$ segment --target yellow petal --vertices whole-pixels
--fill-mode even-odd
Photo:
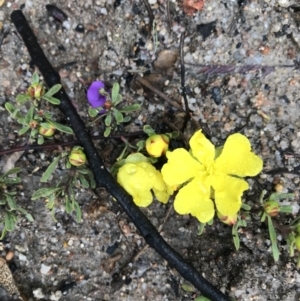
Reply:
[[[180,214],[190,214],[196,217],[200,222],[204,223],[209,221],[213,218],[214,214],[214,205],[212,201],[209,197],[210,197],[210,189],[206,189],[207,193],[203,193],[203,189],[199,188],[199,177],[189,182],[185,187],[181,188],[176,197],[174,203],[174,210]]]
[[[153,199],[152,193],[151,193],[149,189],[148,191],[138,191],[132,194],[133,200],[137,206],[142,207],[146,207],[150,205],[152,203]]]
[[[214,161],[215,153],[215,148],[213,144],[205,137],[201,131],[202,130],[199,130],[192,136],[189,143],[192,151],[193,156],[198,159],[201,163],[205,165],[209,164]]]
[[[144,170],[137,165],[135,164],[128,163],[126,164],[120,168],[117,176],[117,180],[120,184],[122,186],[127,190],[127,189],[140,190],[150,190],[152,186],[147,174]]]
[[[254,176],[261,172],[263,166],[263,162],[261,158],[254,154],[251,150],[251,146],[248,138],[241,134],[237,133],[229,136],[226,141],[223,149],[221,154],[215,161],[215,170],[228,174],[234,175],[242,177],[249,176]]]
[[[203,166],[192,157],[189,152],[182,148],[178,148],[171,152],[167,152],[166,154],[168,161],[163,167],[161,171],[164,180],[167,185],[172,186],[177,186],[184,183],[195,176],[196,176],[199,171],[203,170]]]
[[[225,175],[220,175],[213,177],[213,183],[212,185],[214,189],[215,202],[217,209],[221,214],[225,216],[229,216],[233,215],[237,213],[241,207],[242,203],[241,199],[242,195],[245,190],[249,189],[249,186],[247,182],[241,179]]]
[[[149,163],[145,162],[137,163],[137,165],[143,169],[147,174],[148,179],[151,184],[151,187],[153,187],[159,190],[161,190],[165,189],[165,184],[162,177],[161,173],[152,165]]]
[[[154,188],[153,187],[153,191],[157,200],[165,204],[168,202],[170,194],[166,191],[168,190],[158,190]]]
[[[128,163],[120,168],[117,176],[117,180],[120,185],[132,196],[134,201],[137,205],[141,207],[145,207],[151,204],[153,199],[151,191],[152,185],[149,179],[147,172],[137,165],[135,164]]]

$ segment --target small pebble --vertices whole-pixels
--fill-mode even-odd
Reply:
[[[49,273],[50,269],[51,271],[51,266],[48,266],[44,264],[41,264],[41,269],[40,270],[41,274],[45,274],[44,275]]]
[[[45,295],[43,293],[41,288],[36,288],[38,289],[33,290],[33,294],[36,299],[41,299],[45,298]]]
[[[14,256],[14,252],[13,251],[9,251],[6,255],[5,259],[7,260],[5,261],[11,261],[12,260]]]

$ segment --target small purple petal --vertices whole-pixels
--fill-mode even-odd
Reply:
[[[102,106],[102,108],[106,100],[106,96],[101,95],[99,91],[105,87],[104,83],[101,81],[96,81],[92,83],[88,89],[87,93],[87,97],[88,101],[93,108],[96,108]]]

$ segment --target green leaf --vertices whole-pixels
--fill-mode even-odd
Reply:
[[[114,83],[112,88],[111,97],[113,105],[115,105],[118,99],[118,98],[120,87],[118,83]]]
[[[145,140],[141,140],[137,143],[136,144],[136,145],[138,148],[137,152],[140,152],[143,148],[144,150],[145,144]]]
[[[269,198],[269,200],[273,200],[277,201],[283,199],[292,198],[294,197],[294,193],[272,193]]]
[[[49,198],[49,199],[46,205],[46,208],[50,210],[53,210],[55,206],[55,199],[54,198],[52,199]]]
[[[119,112],[126,113],[132,112],[138,110],[142,107],[141,106],[140,104],[132,104],[134,105],[130,105],[125,107],[119,110],[121,111]]]
[[[60,187],[52,187],[48,188],[43,188],[39,189],[32,194],[31,200],[36,200],[40,198],[46,198],[50,196],[52,194],[61,189]]]
[[[74,208],[76,212],[76,220],[79,224],[82,220],[82,212],[80,207],[78,203],[76,201],[74,204]]]
[[[295,239],[295,235],[292,231],[290,234],[289,232],[287,239],[287,243],[289,247],[289,253],[291,257],[294,256],[294,249]]]
[[[111,113],[108,113],[108,114],[105,119],[105,121],[104,121],[106,126],[109,127],[111,124],[112,118]]]
[[[242,209],[247,211],[251,210],[251,206],[245,203],[242,203]]]
[[[152,135],[156,134],[152,127],[150,125],[146,125],[143,127],[143,131],[149,136],[153,136]]]
[[[123,120],[123,123],[129,122],[131,120],[131,116],[125,116]]]
[[[27,94],[18,94],[16,97],[16,101],[20,104],[24,104],[25,102],[31,99],[31,97]]]
[[[44,99],[44,96],[49,97],[53,96],[55,94],[62,88],[62,85],[61,84],[57,84],[55,85],[48,90],[43,97]]]
[[[65,133],[70,134],[74,134],[73,130],[69,127],[61,124],[59,123],[57,123],[49,119],[46,120],[49,122],[50,126],[51,125],[57,129],[58,130]]]
[[[260,202],[262,206],[264,203],[264,197],[267,193],[266,189],[265,191],[264,189],[261,193],[260,198]]]
[[[90,107],[89,106],[88,113],[91,117],[96,117],[98,114],[98,110],[94,108]]]
[[[77,168],[77,172],[85,175],[89,173],[89,170],[86,168],[79,168],[83,166],[81,166]]]
[[[280,208],[280,212],[285,213],[292,213],[293,211],[292,207],[289,205],[281,205]]]
[[[26,213],[25,216],[26,217],[28,221],[33,222],[34,220],[34,219],[30,213]]]
[[[114,108],[113,109],[113,113],[117,122],[117,124],[119,124],[123,122],[123,114],[118,110]]]
[[[267,216],[265,212],[264,211],[261,217],[261,220],[259,221],[264,222]]]
[[[15,174],[19,173],[21,170],[21,168],[17,167],[15,167],[11,169],[6,172],[3,176],[3,178],[9,176],[7,175]]]
[[[42,145],[44,142],[44,136],[40,135],[39,136],[37,143],[40,145]]]
[[[16,216],[11,214],[6,214],[4,218],[4,222],[5,228],[7,231],[13,231],[15,227],[16,220]]]
[[[203,296],[201,296],[197,297],[194,301],[211,301],[211,299],[209,299]]]
[[[203,232],[205,228],[206,224],[207,223],[200,223],[198,227],[198,231],[197,235],[201,235]]]
[[[7,201],[7,203],[10,209],[10,211],[18,209],[17,208],[17,206],[14,197],[13,199],[10,195],[6,195]]]
[[[23,128],[19,130],[18,135],[20,135],[20,136],[26,133],[30,128],[29,126],[27,126],[23,127]]]
[[[115,102],[114,104],[113,102],[113,106],[115,107],[120,103],[123,101],[122,95],[118,94],[117,98]]]
[[[9,185],[13,185],[17,184],[21,182],[21,178],[17,177],[8,177],[10,178],[6,178],[4,182],[5,182],[5,184]]]
[[[13,114],[14,113],[16,109],[10,102],[6,102],[5,105],[6,110],[11,114]]]
[[[240,241],[238,233],[239,222],[237,222],[237,223],[233,225],[232,230],[233,241],[235,246],[236,250],[239,250],[240,246]]]
[[[110,135],[112,128],[111,127],[107,127],[104,132],[104,137],[108,137]]]
[[[39,83],[39,79],[40,81],[38,73],[34,72],[32,76],[31,82],[32,84],[36,84]]]
[[[82,186],[87,189],[88,187],[89,189],[89,184],[85,177],[83,176],[85,175],[80,174],[79,173],[78,178],[80,181]]]
[[[186,284],[182,284],[181,288],[185,291],[188,292],[194,292],[195,290],[193,286]]]
[[[56,98],[50,96],[44,95],[43,94],[42,98],[50,103],[54,105],[58,105],[60,104],[60,100]]]
[[[46,129],[50,129],[51,127],[51,125],[47,122],[42,122],[44,123],[40,123],[40,126],[44,127]]]
[[[267,216],[268,221],[268,225],[270,240],[271,240],[272,248],[273,257],[275,261],[278,261],[279,257],[279,253],[280,254],[278,249],[277,240],[276,232],[273,225],[272,220],[270,216]]]
[[[89,170],[88,175],[89,179],[91,188],[95,188],[96,186],[96,182],[95,182],[93,173],[90,171]]]
[[[40,181],[43,182],[47,182],[51,175],[53,173],[57,166],[59,161],[61,158],[60,154],[48,167],[45,172],[44,172]]]
[[[66,198],[65,205],[65,209],[68,214],[70,214],[73,210],[74,209],[72,204],[69,198]]]
[[[34,109],[34,105],[33,107],[32,105],[25,116],[25,124],[29,124],[30,122],[33,118]]]

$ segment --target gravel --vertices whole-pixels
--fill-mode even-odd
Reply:
[[[264,170],[256,180],[249,180],[251,190],[244,196],[247,203],[258,209],[260,190],[265,189],[274,193],[277,183],[281,184],[284,192],[295,192],[295,198],[284,203],[292,205],[295,217],[299,210],[299,148],[300,144],[299,97],[300,74],[294,63],[299,57],[299,12],[289,7],[298,1],[247,1],[239,8],[240,1],[228,1],[206,0],[203,10],[189,17],[183,13],[180,1],[170,1],[171,27],[169,31],[166,0],[149,1],[155,17],[154,32],[148,30],[150,19],[142,0],[56,1],[56,5],[69,17],[61,23],[48,13],[43,1],[6,1],[0,9],[0,27],[11,32],[4,37],[0,50],[0,144],[2,149],[24,144],[27,138],[16,135],[20,127],[3,108],[6,101],[15,102],[15,96],[26,89],[33,73],[27,51],[9,18],[12,11],[25,4],[23,10],[48,58],[58,70],[67,91],[82,118],[88,123],[88,106],[85,95],[85,88],[96,79],[120,83],[123,97],[128,104],[135,102],[142,104],[142,110],[133,115],[133,123],[127,127],[128,131],[140,130],[144,124],[158,125],[163,116],[171,110],[177,114],[176,109],[149,91],[136,84],[135,76],[147,70],[157,74],[151,64],[163,49],[179,49],[180,35],[185,32],[184,50],[187,96],[194,117],[211,137],[212,143],[221,145],[228,135],[241,130],[251,141],[253,148],[264,160]],[[39,182],[41,174],[59,151],[42,150],[25,153],[11,162],[22,168],[21,174],[23,182],[19,187],[18,203],[34,216],[35,221],[30,223],[21,217],[15,230],[0,243],[0,255],[15,254],[8,263],[20,292],[29,300],[158,300],[193,300],[196,294],[182,289],[182,284],[188,284],[151,249],[146,249],[138,255],[145,245],[144,241],[126,216],[108,195],[100,189],[97,194],[90,191],[78,190],[77,199],[83,210],[83,224],[77,224],[74,217],[65,213],[63,207],[58,207],[55,222],[41,200],[33,202],[30,198],[34,190],[44,186]],[[255,220],[240,230],[241,248],[235,252],[230,228],[217,222],[198,237],[198,223],[193,217],[179,216],[172,212],[163,229],[162,236],[210,281],[225,293],[237,300],[277,300],[294,301],[300,298],[300,278],[296,266],[297,256],[289,257],[285,236],[279,233],[280,260],[275,263],[273,259],[266,225]],[[159,89],[182,105],[179,58],[170,70],[171,75],[159,74],[158,79],[168,83]],[[154,202],[145,212],[157,227],[161,224],[169,207]],[[215,21],[215,27],[205,39],[198,28]],[[104,153],[110,142],[98,142],[100,153]],[[278,219],[279,224],[287,223],[290,216],[282,214]],[[0,299],[4,301],[12,298],[0,288]],[[4,167],[11,155],[1,157],[0,167]],[[57,180],[64,172],[61,168],[54,174],[53,181]],[[101,133],[102,127],[91,127],[92,134]],[[222,65],[222,68],[206,68],[202,65]],[[60,135],[57,141],[68,141],[68,137]],[[62,116],[54,111],[59,121]]]

